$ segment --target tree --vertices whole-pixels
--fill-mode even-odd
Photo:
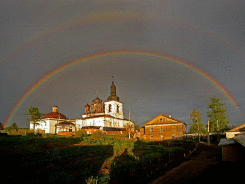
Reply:
[[[190,114],[190,120],[193,122],[188,124],[191,125],[190,129],[190,133],[198,133],[199,139],[200,142],[200,134],[202,134],[206,133],[206,129],[204,128],[204,124],[202,122],[202,115],[197,109],[193,109],[193,110]]]
[[[39,123],[35,123],[45,114],[40,113],[38,108],[36,107],[32,107],[32,106],[28,109],[28,113],[24,115],[30,115],[31,117],[30,119],[26,119],[31,123],[33,123],[33,124],[34,134],[35,132],[35,125]]]
[[[134,128],[136,130],[140,130],[140,129],[139,125],[135,125]]]
[[[130,140],[131,136],[131,133],[133,136],[134,130],[135,125],[132,123],[126,122],[128,123],[124,124],[124,126],[126,134],[128,134]]]
[[[16,123],[14,122],[12,125],[12,129],[18,131],[18,127]]]
[[[18,131],[18,127],[16,123],[14,122],[11,126],[7,127],[5,127],[5,129],[6,131],[11,133],[11,132],[15,130],[16,131]]]
[[[226,114],[227,109],[225,109],[225,103],[223,103],[222,104],[221,99],[215,97],[211,98],[210,97],[210,102],[208,106],[209,111],[207,111],[207,115],[210,119],[209,118],[210,124],[210,131],[213,132],[217,131],[218,132],[223,132],[228,129],[227,128],[229,123],[228,117]]]
[[[0,130],[3,130],[4,128],[2,123],[0,121]]]

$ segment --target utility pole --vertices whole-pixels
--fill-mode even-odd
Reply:
[[[208,144],[210,147],[210,138],[209,133],[210,121],[208,119],[208,137],[207,142],[208,140]]]
[[[198,133],[199,141],[200,143],[200,133],[199,124],[197,118],[196,119],[196,120],[198,128]]]
[[[129,121],[131,121],[131,116],[130,107],[129,110]]]

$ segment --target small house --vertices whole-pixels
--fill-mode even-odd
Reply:
[[[225,139],[221,139],[219,145],[220,146],[222,146],[222,161],[245,161],[245,133],[238,135],[233,138]]]
[[[230,130],[226,132],[226,137],[227,139],[232,138],[233,138],[237,135],[244,133],[245,133],[245,123],[241,125]]]
[[[182,138],[186,135],[186,123],[183,122],[175,119],[170,116],[172,115],[166,116],[162,114],[159,115],[151,120],[145,124],[143,126],[140,130],[140,139],[146,140],[159,141],[171,139]]]

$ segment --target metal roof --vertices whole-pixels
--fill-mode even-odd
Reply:
[[[241,134],[240,134],[234,137],[235,140],[239,143],[245,147],[245,133]]]
[[[233,138],[228,139],[224,138],[222,139],[221,139],[218,145],[219,146],[223,146],[233,144],[237,143],[236,142]]]

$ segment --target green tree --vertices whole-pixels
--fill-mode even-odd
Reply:
[[[16,123],[14,122],[12,125],[12,129],[18,131],[18,127]]]
[[[40,113],[38,108],[36,107],[32,107],[32,106],[28,109],[28,113],[24,115],[30,115],[30,119],[27,119],[28,122],[33,123],[33,124],[34,134],[35,132],[35,125],[38,124],[37,121],[40,120],[41,116],[45,115],[41,113]]]
[[[136,130],[140,130],[140,129],[139,125],[135,125],[134,128]]]
[[[192,122],[188,124],[191,126],[190,129],[190,133],[198,133],[199,137],[199,142],[200,140],[200,134],[204,134],[208,131],[204,128],[204,125],[202,121],[202,115],[197,109],[193,109],[193,110],[190,114],[189,112],[190,116],[190,119]]]
[[[222,104],[221,99],[214,97],[212,98],[210,98],[210,102],[208,106],[207,116],[209,117],[210,125],[210,132],[215,132],[215,131],[219,132],[223,132],[227,130],[229,122],[228,117],[226,114],[227,109],[225,109],[225,103],[223,103]]]
[[[0,121],[0,130],[3,130],[4,128],[2,123]]]
[[[18,131],[18,127],[16,123],[14,122],[11,126],[7,127],[5,127],[5,130],[10,133],[15,130],[16,131]]]

